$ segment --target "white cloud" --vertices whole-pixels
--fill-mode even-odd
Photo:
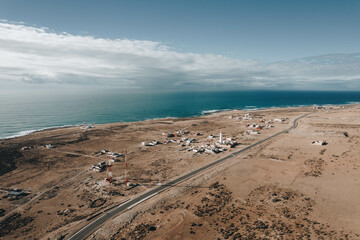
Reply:
[[[337,54],[300,59],[292,61],[265,64],[250,60],[233,59],[221,55],[207,54],[184,53],[176,52],[160,42],[144,41],[124,39],[113,39],[96,38],[89,36],[78,36],[65,33],[57,33],[46,28],[28,26],[22,23],[13,23],[2,21],[0,25],[0,82],[17,82],[23,84],[52,84],[105,85],[126,88],[160,88],[167,89],[196,87],[203,88],[261,88],[340,89],[360,89],[360,54]]]

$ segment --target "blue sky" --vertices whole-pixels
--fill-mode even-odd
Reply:
[[[0,66],[3,73],[0,78],[4,86],[34,84],[116,85],[120,88],[158,87],[181,88],[188,86],[211,86],[215,87],[307,89],[335,88],[350,89],[359,88],[359,78],[360,26],[360,1],[333,0],[271,1],[220,1],[211,0],[173,1],[169,0],[117,1],[23,0],[0,0],[0,17],[3,23],[0,33],[0,48],[3,52],[3,62]],[[83,62],[92,62],[100,67],[96,71],[93,66]],[[64,60],[58,63],[50,55]],[[77,61],[84,66],[75,68]],[[38,60],[28,63],[30,57]],[[50,39],[54,44],[49,45]]]

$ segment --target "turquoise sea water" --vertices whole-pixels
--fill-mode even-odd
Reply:
[[[219,110],[240,109],[251,109],[293,106],[335,104],[346,104],[360,102],[360,92],[327,92],[305,91],[246,91],[212,92],[140,93],[121,93],[114,91],[99,91],[86,93],[28,94],[18,96],[12,95],[0,96],[0,138],[5,138],[27,134],[35,130],[72,125],[80,125],[85,121],[92,124],[138,121],[149,119],[171,117],[186,117],[195,116]]]

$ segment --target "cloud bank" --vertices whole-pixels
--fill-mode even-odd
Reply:
[[[119,88],[168,89],[190,90],[203,89],[287,89],[360,90],[360,54],[336,54],[304,58],[291,61],[276,62],[266,64],[251,60],[234,59],[220,55],[210,54],[183,53],[176,51],[160,42],[132,40],[126,39],[109,39],[60,33],[44,28],[30,26],[23,24],[0,21],[0,83],[15,83],[25,85],[40,85],[52,84],[90,86],[106,86]]]

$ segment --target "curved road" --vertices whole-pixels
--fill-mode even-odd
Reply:
[[[108,220],[112,218],[122,212],[132,208],[137,205],[144,201],[169,188],[174,185],[175,185],[196,175],[201,172],[221,163],[236,156],[269,140],[281,134],[288,132],[298,126],[298,120],[310,114],[310,113],[298,117],[294,120],[293,125],[289,128],[273,135],[240,150],[226,156],[220,159],[191,172],[167,183],[166,185],[162,185],[145,193],[140,196],[133,199],[127,201],[114,207],[108,212],[99,217],[81,229],[69,238],[69,240],[80,240],[84,239],[97,229]]]

